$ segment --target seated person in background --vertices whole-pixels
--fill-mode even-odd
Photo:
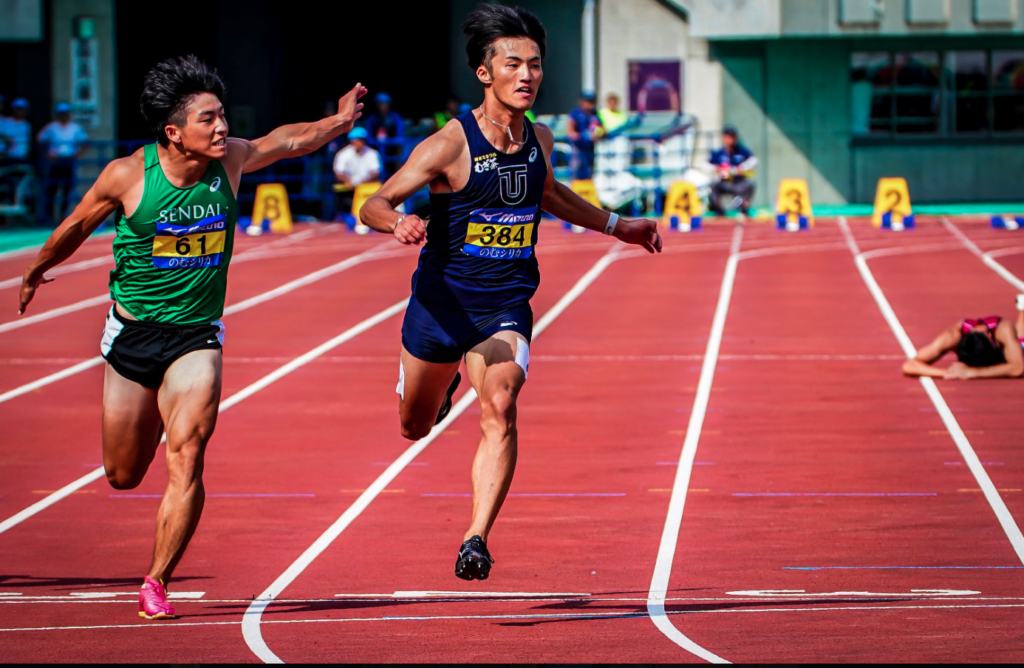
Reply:
[[[458,98],[454,96],[450,96],[446,104],[445,109],[434,113],[433,118],[434,126],[433,131],[435,132],[443,128],[445,124],[460,114],[460,107],[462,106]]]
[[[351,212],[355,188],[361,184],[380,180],[381,168],[380,153],[367,145],[368,133],[365,128],[355,127],[348,134],[348,145],[338,151],[334,158],[333,169],[338,185],[335,189],[337,210],[341,216],[348,216]]]
[[[918,351],[915,357],[903,363],[902,371],[905,375],[915,377],[923,376],[948,379],[1001,378],[1016,378],[1024,376],[1024,313],[1024,293],[1017,296],[1016,304],[1018,311],[1016,326],[1008,320],[996,316],[974,319],[966,319],[946,329],[932,342]],[[955,351],[959,360],[943,370],[932,365],[949,351]]]
[[[625,125],[628,121],[628,117],[627,113],[620,111],[619,108],[620,99],[616,93],[609,93],[606,97],[606,107],[602,109],[598,112],[599,119],[604,127],[606,132],[610,133]]]
[[[742,200],[739,209],[746,216],[749,212],[750,202],[754,193],[755,186],[751,178],[758,161],[750,150],[738,140],[738,131],[735,126],[726,124],[722,131],[722,148],[712,151],[709,161],[715,168],[719,178],[713,185],[709,208],[717,215],[724,215],[723,198],[727,196],[733,198],[738,197]]]
[[[376,95],[375,100],[377,111],[366,119],[365,127],[369,134],[368,143],[379,151],[381,155],[390,158],[386,164],[381,164],[385,178],[391,173],[387,170],[396,169],[402,153],[402,147],[397,145],[388,145],[387,141],[405,137],[405,127],[401,116],[391,109],[392,100],[389,94],[383,92]]]

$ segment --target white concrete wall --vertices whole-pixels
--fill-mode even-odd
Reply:
[[[683,110],[698,117],[701,130],[718,130],[722,124],[722,71],[719,63],[710,61],[707,40],[691,37],[689,25],[678,15],[656,0],[598,0],[598,94],[602,102],[605,95],[614,91],[621,97],[624,108],[628,103],[628,60],[679,59],[682,63],[683,93]],[[699,147],[705,150],[707,142],[701,141]]]

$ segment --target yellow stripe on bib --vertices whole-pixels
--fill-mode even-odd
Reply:
[[[215,232],[204,232],[180,237],[168,236],[155,236],[153,244],[153,256],[172,257],[197,257],[221,253],[225,250],[226,234],[225,230]]]
[[[504,248],[526,248],[532,245],[534,223],[518,225],[497,225],[478,223],[469,223],[465,243],[473,246]]]

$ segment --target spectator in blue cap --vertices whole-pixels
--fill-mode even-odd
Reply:
[[[355,188],[360,185],[380,180],[381,168],[380,153],[367,145],[368,131],[361,127],[355,127],[348,134],[348,144],[335,155],[333,169],[337,183],[335,187],[337,211],[344,218],[351,210]]]
[[[404,138],[404,124],[400,116],[391,109],[391,96],[383,92],[376,95],[375,100],[377,111],[366,119],[365,127],[369,134],[368,143],[376,148],[382,155],[392,159],[385,162],[385,178],[389,171],[387,167],[388,163],[397,163],[402,154],[402,146],[398,143],[389,140]],[[394,168],[399,165],[393,164]]]
[[[5,164],[25,164],[29,162],[32,135],[30,122],[26,119],[30,104],[23,98],[17,98],[11,103],[12,117],[4,118],[0,122],[0,131],[4,136],[7,148]]]
[[[37,139],[43,151],[42,168],[42,209],[40,213],[44,223],[52,224],[54,220],[63,220],[74,195],[77,160],[85,149],[89,139],[83,127],[71,119],[71,109],[69,104],[61,102],[56,105],[54,111],[56,120],[48,124],[39,132]],[[53,205],[56,200],[58,207],[54,217]]]
[[[595,141],[604,134],[602,123],[596,111],[596,95],[591,91],[584,91],[580,97],[580,105],[570,113],[567,134],[574,148],[574,179],[581,180],[591,179],[593,175],[593,168],[595,156]]]

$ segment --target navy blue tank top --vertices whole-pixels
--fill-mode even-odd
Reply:
[[[525,145],[515,154],[500,153],[484,136],[473,113],[468,112],[455,118],[463,127],[470,151],[471,169],[467,185],[457,192],[430,195],[431,215],[427,228],[427,241],[420,254],[418,268],[412,279],[412,289],[417,301],[475,312],[494,311],[528,302],[536,292],[540,278],[535,252],[547,169],[544,154],[531,123],[525,119]]]

